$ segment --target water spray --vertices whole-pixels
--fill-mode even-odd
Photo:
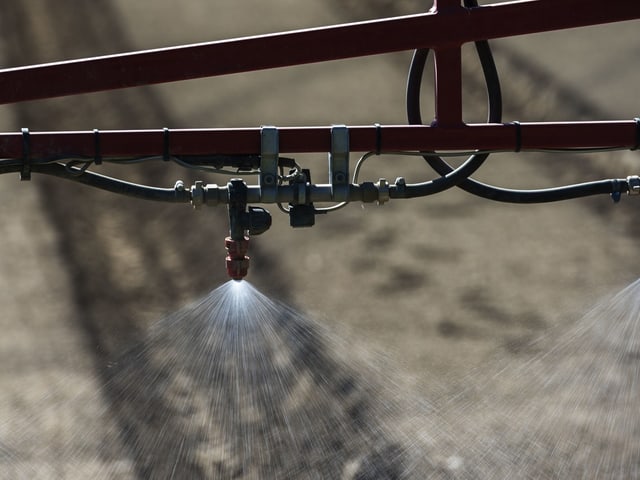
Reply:
[[[289,127],[135,130],[68,132],[32,132],[25,128],[19,133],[0,133],[0,173],[19,172],[22,180],[30,180],[32,173],[44,173],[135,198],[176,203],[191,203],[194,207],[228,205],[229,235],[225,240],[227,273],[237,281],[247,276],[249,265],[249,238],[267,231],[272,221],[266,209],[248,203],[274,204],[289,217],[291,227],[312,227],[318,214],[331,213],[353,202],[384,204],[391,200],[425,197],[456,187],[482,198],[511,203],[545,203],[606,193],[617,203],[623,194],[640,194],[640,177],[635,175],[543,189],[518,190],[485,184],[471,178],[492,153],[538,151],[556,154],[597,153],[614,150],[637,150],[640,146],[640,118],[616,121],[564,122],[503,122],[500,83],[488,40],[497,38],[636,19],[640,18],[640,3],[635,0],[620,0],[603,8],[598,0],[531,1],[479,6],[475,0],[438,0],[428,13],[193,45],[0,70],[0,104],[320,62],[415,49],[409,72],[406,97],[407,125],[346,125]],[[189,189],[179,180],[172,189],[136,184],[88,170],[104,163],[129,164],[159,159],[210,174],[231,174],[234,178],[224,186],[197,181]],[[464,43],[475,43],[486,83],[489,111],[486,123],[468,124],[463,121],[461,49]],[[373,156],[389,157],[400,155],[420,156],[439,176],[434,179],[410,184],[401,175],[392,182],[385,178],[360,181],[363,164]],[[426,59],[431,51],[435,59],[435,119],[426,125],[420,111],[420,90]],[[312,183],[311,169],[282,154],[319,153],[328,154],[328,182]],[[351,152],[364,152],[351,173],[349,159]],[[468,156],[457,168],[450,165],[445,158]],[[258,184],[247,184],[245,177],[257,175]],[[332,206],[316,207],[320,202]]]
[[[169,129],[129,131],[33,132],[26,128],[16,133],[0,134],[0,173],[18,172],[25,182],[40,172],[134,198],[190,205],[196,208],[227,206],[229,234],[225,239],[227,273],[233,280],[202,300],[167,319],[131,356],[110,366],[111,385],[128,428],[117,436],[131,438],[140,476],[158,478],[224,477],[297,478],[301,462],[307,470],[316,458],[317,478],[405,478],[401,469],[414,472],[418,478],[467,468],[457,455],[446,459],[447,470],[434,464],[418,469],[386,432],[395,428],[395,405],[386,401],[386,391],[400,391],[391,378],[374,385],[354,374],[351,354],[341,361],[324,332],[307,318],[254,291],[248,282],[239,282],[248,275],[250,238],[271,228],[271,214],[259,204],[275,205],[289,216],[291,227],[312,227],[318,215],[332,214],[350,203],[384,203],[428,196],[456,187],[479,197],[501,202],[530,203],[552,202],[594,195],[608,195],[618,203],[623,193],[640,196],[640,177],[635,175],[537,190],[515,190],[476,182],[472,177],[492,153],[535,151],[569,154],[640,148],[640,118],[602,122],[503,122],[500,84],[487,39],[640,18],[640,1],[622,0],[603,6],[600,0],[526,1],[479,6],[472,0],[438,0],[430,13],[241,39],[0,71],[0,104],[72,94],[416,49],[409,71],[406,125],[336,125],[317,127],[264,127],[240,129]],[[229,183],[221,185],[199,181],[188,187],[180,180],[171,188],[137,184],[95,172],[104,163],[123,165],[150,161],[173,163],[204,175],[231,174]],[[467,124],[462,121],[461,45],[475,42],[487,86],[489,113],[486,123]],[[410,184],[404,177],[361,180],[363,165],[373,156],[388,158],[400,155],[421,156],[437,178]],[[436,113],[434,121],[425,125],[420,110],[420,90],[425,62],[431,52],[436,62]],[[468,451],[483,469],[490,451],[502,459],[512,450],[497,450],[486,433],[496,431],[494,419],[483,414],[493,428],[472,436],[482,448]],[[328,154],[328,179],[320,183],[312,181],[312,167],[284,154]],[[415,439],[442,440],[422,432],[405,443],[416,449],[416,459],[432,461]],[[602,409],[605,428],[612,432],[632,416],[614,419]],[[562,383],[592,393],[584,378],[569,375]],[[638,348],[634,342],[629,349],[629,378],[634,379]],[[561,436],[562,446],[579,443],[577,429]],[[537,452],[544,437],[522,427]],[[622,334],[606,339],[637,338],[637,330],[617,327]],[[531,392],[549,382],[533,382],[528,370],[522,370]],[[455,168],[446,161],[447,157],[469,157]],[[602,362],[586,370],[606,377]],[[209,469],[198,475],[191,470],[199,462]],[[352,168],[349,158],[354,151],[362,155]],[[507,414],[505,425],[511,425],[515,416]],[[540,415],[550,415],[545,401]],[[560,473],[570,479],[565,462]],[[514,477],[513,472],[488,476]],[[262,442],[267,451],[251,447]],[[576,352],[586,344],[575,341]],[[626,473],[625,462],[615,464]],[[516,448],[515,459],[525,457]],[[636,447],[629,456],[637,461]],[[611,350],[620,362],[618,348]],[[483,478],[471,472],[467,478]]]

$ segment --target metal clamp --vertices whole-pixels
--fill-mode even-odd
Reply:
[[[260,171],[260,193],[261,201],[265,203],[275,203],[277,198],[278,176],[279,138],[278,128],[272,126],[263,126],[261,130],[261,148]]]
[[[332,199],[337,202],[347,202],[349,199],[349,187],[350,183],[349,174],[349,135],[348,128],[344,125],[334,125],[331,129],[331,150],[329,153],[329,181],[331,185],[332,193]]]

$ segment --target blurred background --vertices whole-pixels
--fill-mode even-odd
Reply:
[[[444,389],[493,374],[490,365],[526,361],[531,341],[547,331],[570,326],[601,297],[637,279],[637,206],[633,198],[614,205],[607,196],[547,205],[501,205],[452,190],[430,198],[391,202],[383,207],[354,205],[317,219],[313,229],[291,230],[287,217],[275,211],[272,230],[252,240],[249,281],[262,292],[312,314],[325,325],[366,349],[383,352],[398,366],[408,393],[428,398],[431,384]],[[1,233],[0,318],[0,478],[10,478],[13,436],[19,417],[36,417],[32,462],[56,462],[51,445],[73,437],[100,452],[100,430],[118,430],[122,419],[100,392],[100,367],[160,318],[226,282],[223,240],[228,228],[225,210],[147,203],[117,196],[60,180],[37,177],[27,184],[10,175],[0,178]],[[237,127],[346,124],[405,124],[404,90],[411,52],[402,53],[0,107],[1,131],[160,128]],[[430,2],[411,0],[305,0],[241,1],[95,0],[91,2],[33,0],[6,3],[1,19],[0,56],[3,68],[421,12],[430,9]],[[492,41],[503,90],[506,121],[631,119],[639,114],[637,21]],[[493,155],[476,177],[503,186],[531,188],[638,174],[638,153],[620,152],[603,155]],[[465,121],[483,121],[486,115],[484,85],[473,46],[464,47]],[[420,158],[371,159],[361,175],[364,180],[402,176],[415,180],[433,177]],[[148,165],[106,170],[139,182],[172,186],[176,179],[194,180],[192,171]],[[423,91],[423,118],[433,117],[432,78],[426,75]],[[306,155],[304,166],[324,165],[326,157]],[[200,174],[210,184],[226,180]]]

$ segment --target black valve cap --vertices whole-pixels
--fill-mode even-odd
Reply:
[[[270,213],[266,209],[259,207],[249,206],[247,214],[247,229],[250,235],[259,235],[269,229],[272,223],[272,219]]]

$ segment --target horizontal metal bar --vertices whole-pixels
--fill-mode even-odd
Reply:
[[[460,7],[407,16],[206,43],[0,70],[0,104],[191,79],[385,53],[424,47],[438,48],[461,45],[466,42],[628,20],[640,18],[640,2],[636,0],[618,0],[605,4],[600,0],[532,0],[489,5],[468,9]]]
[[[355,152],[376,151],[491,150],[514,151],[524,149],[597,148],[606,147],[635,148],[638,142],[638,121],[629,121],[515,123],[497,124],[471,124],[454,127],[417,125],[348,126],[350,150]],[[182,129],[169,131],[171,155],[207,155],[228,154],[259,155],[261,150],[261,128],[241,129]],[[103,158],[123,156],[131,157],[161,155],[165,153],[166,130],[100,130],[100,154]],[[47,159],[64,156],[95,157],[95,131],[51,132],[31,132],[29,136],[28,155],[34,159]],[[286,127],[278,129],[280,153],[331,152],[331,126],[313,127]],[[24,158],[24,137],[21,132],[0,133],[0,158]]]

